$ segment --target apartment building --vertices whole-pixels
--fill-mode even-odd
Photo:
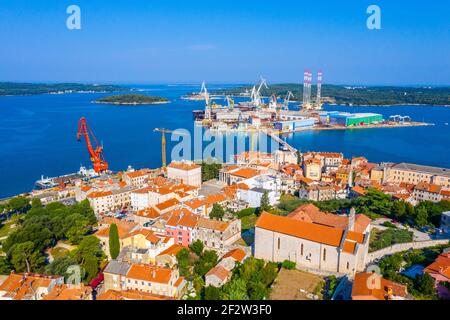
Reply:
[[[445,189],[450,189],[450,169],[435,167],[414,164],[406,163],[400,163],[393,166],[388,170],[387,174],[386,181],[398,184],[402,183],[417,184],[420,182],[424,182],[441,186]]]
[[[167,166],[167,178],[179,181],[187,185],[200,187],[202,182],[201,171],[201,166],[196,164],[192,162],[184,161],[180,162],[174,161]]]
[[[237,219],[230,221],[221,221],[202,217],[197,221],[196,232],[193,241],[197,240],[201,240],[204,244],[206,248],[221,251],[227,250],[228,247],[239,239],[241,235],[241,220]]]

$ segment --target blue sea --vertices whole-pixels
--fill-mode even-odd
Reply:
[[[166,104],[143,106],[121,106],[93,104],[92,101],[111,93],[78,93],[57,95],[8,96],[0,98],[0,134],[2,141],[0,151],[0,198],[30,191],[33,187],[34,183],[41,175],[54,176],[76,172],[82,164],[89,167],[90,163],[84,141],[77,142],[76,137],[78,118],[86,117],[99,142],[103,143],[106,158],[112,170],[125,170],[129,164],[136,168],[145,167],[155,168],[161,165],[161,135],[152,131],[157,127],[172,129],[184,128],[192,132],[194,127],[192,110],[204,108],[204,101],[187,101],[179,98],[183,95],[198,91],[201,87],[197,85],[149,85],[131,87],[145,90],[139,93],[167,97],[171,102]],[[414,120],[434,123],[436,126],[380,129],[364,129],[304,132],[292,134],[286,137],[287,142],[302,151],[330,151],[343,152],[345,156],[363,155],[373,162],[389,161],[398,162],[409,162],[435,166],[450,167],[450,126],[444,124],[450,121],[450,108],[432,106],[352,107],[325,106],[325,110],[338,110],[352,112],[372,112],[381,113],[387,118],[391,115],[409,115]],[[232,87],[232,85],[209,85],[210,90]],[[168,134],[168,156],[176,142],[171,142]]]

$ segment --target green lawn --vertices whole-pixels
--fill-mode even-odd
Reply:
[[[413,233],[409,231],[401,229],[395,228],[389,228],[385,230],[381,230],[374,228],[371,233],[369,244],[369,251],[371,252],[399,243],[413,242]]]
[[[14,230],[16,222],[24,215],[13,215],[9,220],[4,222],[1,224],[0,225],[0,239],[4,237],[6,237]]]
[[[243,231],[250,229],[254,227],[258,218],[255,214],[251,214],[253,215],[246,216],[241,218],[242,230]]]
[[[65,248],[59,247],[51,249],[51,254],[55,260],[56,259],[57,259],[67,255],[69,252],[69,250]]]

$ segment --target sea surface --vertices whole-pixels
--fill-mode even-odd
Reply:
[[[147,167],[154,168],[161,165],[161,134],[153,132],[153,128],[185,129],[193,133],[194,129],[192,110],[204,108],[204,101],[190,101],[179,99],[183,95],[198,91],[201,87],[197,85],[150,85],[131,87],[141,89],[143,94],[156,95],[167,97],[171,103],[145,106],[124,106],[96,104],[91,102],[110,93],[78,93],[57,95],[8,96],[0,98],[0,198],[32,190],[35,181],[43,175],[51,177],[78,171],[80,165],[91,166],[84,141],[77,142],[76,135],[79,117],[86,117],[99,143],[103,143],[106,158],[112,170],[125,170],[129,164],[136,168]],[[346,157],[361,155],[366,157],[372,162],[390,161],[397,162],[409,162],[450,168],[450,126],[445,124],[450,122],[450,107],[426,106],[356,107],[325,106],[325,110],[337,110],[353,112],[372,112],[381,113],[387,118],[391,115],[409,115],[415,121],[432,122],[435,126],[399,128],[364,129],[302,132],[286,136],[287,142],[302,151],[328,151],[343,152]],[[172,142],[168,134],[168,160],[170,160],[170,151],[177,142]],[[210,90],[229,87],[233,85],[209,85]],[[218,105],[225,102],[217,100]]]

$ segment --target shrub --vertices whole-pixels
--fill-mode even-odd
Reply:
[[[286,269],[291,270],[296,268],[296,263],[288,260],[284,260],[282,263],[282,268]]]

